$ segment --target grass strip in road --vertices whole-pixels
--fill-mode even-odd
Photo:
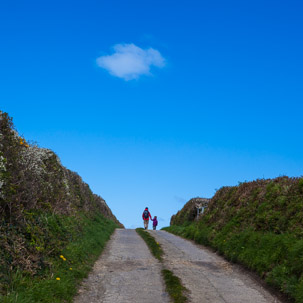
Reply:
[[[188,301],[185,295],[188,291],[181,283],[180,279],[176,276],[170,270],[166,269],[162,269],[162,274],[165,282],[166,290],[170,296],[174,303],[184,303]],[[142,228],[137,228],[136,231],[143,239],[146,243],[154,257],[158,259],[163,265],[162,260],[163,251],[161,247],[157,241],[147,232]]]
[[[156,258],[160,261],[162,261],[163,250],[162,250],[160,245],[155,240],[148,232],[145,232],[143,228],[137,228],[136,230],[139,235],[141,236],[148,246],[151,252],[154,256]]]
[[[181,283],[180,279],[176,276],[169,270],[163,268],[162,273],[166,285],[166,289],[170,296],[173,300],[174,303],[183,303],[187,302],[187,297],[183,295],[187,290]]]

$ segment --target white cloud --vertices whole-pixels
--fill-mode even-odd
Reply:
[[[105,69],[112,75],[117,77],[122,78],[126,81],[139,78],[142,75],[151,75],[150,69],[152,65],[160,68],[165,66],[165,60],[160,53],[160,52],[152,48],[143,49],[133,44],[116,44],[113,48],[115,52],[111,55],[102,56],[97,58],[97,62],[98,66]]]

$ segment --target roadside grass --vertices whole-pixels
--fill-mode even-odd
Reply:
[[[254,271],[270,285],[281,291],[290,299],[298,303],[303,302],[303,240],[295,237],[289,234],[279,234],[259,232],[254,231],[249,228],[241,231],[231,230],[227,227],[218,232],[201,222],[199,224],[193,223],[189,226],[169,226],[162,229],[188,239],[194,240],[196,243],[209,246],[216,250],[228,260],[234,262],[241,264]]]
[[[36,302],[47,303],[72,302],[73,298],[77,292],[77,288],[82,279],[86,276],[101,253],[106,243],[117,226],[114,222],[99,215],[92,217],[82,215],[76,218],[60,216],[54,220],[48,219],[48,231],[52,230],[52,235],[49,240],[52,244],[54,253],[50,253],[43,262],[47,265],[38,274],[32,275],[20,270],[13,271],[9,277],[10,281],[8,286],[6,295],[0,295],[0,302],[5,303],[31,303]],[[68,240],[61,237],[68,232]],[[61,249],[57,249],[56,245]]]
[[[187,302],[187,298],[185,294],[188,290],[182,285],[180,279],[176,276],[170,270],[163,268],[162,273],[166,286],[166,290],[170,296],[174,303],[183,303]],[[146,243],[154,257],[158,259],[163,265],[162,261],[163,251],[159,243],[147,232],[142,228],[137,228],[136,231],[143,239]]]
[[[182,209],[171,218],[171,226],[163,229],[178,235],[193,240],[198,243],[211,247],[230,261],[238,263],[255,272],[271,286],[278,290],[291,300],[299,303],[303,303],[303,177],[293,178],[283,176],[273,179],[259,179],[254,181],[241,183],[237,186],[227,186],[217,190],[215,194],[210,200],[207,209],[197,221],[195,203],[186,203]]]

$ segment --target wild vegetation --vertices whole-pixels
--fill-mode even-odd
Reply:
[[[276,288],[296,302],[303,302],[303,178],[298,178],[278,177],[280,178],[241,183],[237,186],[220,188],[209,202],[209,207],[197,221],[194,214],[196,206],[190,202],[172,218],[170,227],[164,229],[171,232],[193,240],[204,245],[210,246],[231,261],[239,263],[256,272],[270,285]]]
[[[0,302],[70,302],[75,292],[77,283],[86,275],[90,267],[101,251],[106,241],[117,226],[122,226],[114,216],[104,200],[100,197],[92,193],[88,185],[84,183],[78,174],[69,170],[62,166],[59,159],[55,153],[48,149],[40,148],[35,144],[30,143],[17,133],[11,119],[6,113],[0,112]]]

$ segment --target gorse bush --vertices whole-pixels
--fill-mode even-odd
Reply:
[[[273,180],[259,180],[252,182],[242,183],[238,186],[232,187],[224,187],[217,192],[210,202],[208,208],[199,221],[182,221],[165,229],[171,232],[189,239],[192,239],[198,243],[212,247],[231,261],[239,263],[256,272],[269,284],[273,286],[297,302],[303,302],[303,190],[303,178],[296,178],[281,177]],[[183,209],[176,215],[182,218]],[[176,216],[172,223],[177,223]]]

